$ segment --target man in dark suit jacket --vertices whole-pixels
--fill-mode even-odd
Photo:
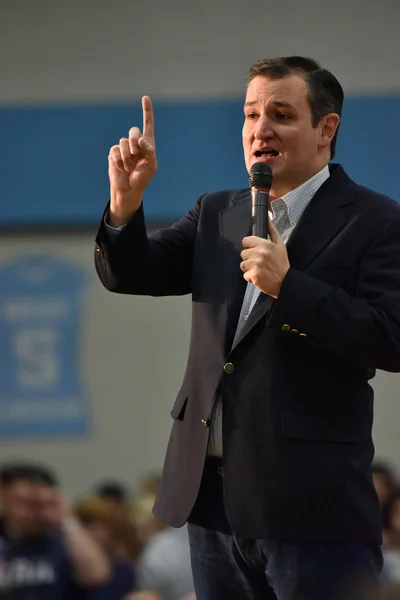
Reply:
[[[251,236],[251,203],[249,190],[220,192],[201,196],[191,211],[174,225],[147,238],[141,197],[157,166],[154,141],[154,121],[150,98],[143,97],[144,134],[134,127],[109,153],[110,199],[96,241],[96,268],[103,285],[113,292],[159,296],[192,293],[193,305],[192,334],[186,373],[171,414],[174,422],[155,511],[165,522],[178,527],[188,521],[197,600],[223,600],[275,598],[282,600],[327,600],[355,592],[358,586],[377,583],[381,566],[381,528],[378,502],[371,477],[373,404],[373,391],[368,383],[377,369],[400,372],[400,208],[393,200],[353,183],[340,166],[332,164],[343,99],[342,88],[334,76],[310,59],[288,57],[260,61],[251,67],[245,105],[243,144],[247,170],[257,161],[268,161],[273,171],[268,241]]]

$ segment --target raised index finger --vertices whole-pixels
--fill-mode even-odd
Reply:
[[[154,140],[154,114],[151,99],[147,96],[143,96],[142,100],[143,118],[143,136],[150,138]]]

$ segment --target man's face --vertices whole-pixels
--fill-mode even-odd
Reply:
[[[58,490],[51,486],[44,484],[38,484],[37,499],[38,497],[39,516],[43,527],[47,529],[50,528],[59,528],[65,515],[66,507],[64,500]]]
[[[15,533],[19,535],[33,535],[39,532],[41,528],[40,509],[36,483],[21,479],[5,486],[4,487],[1,495],[3,511],[6,523],[12,530]]]
[[[400,499],[398,499],[394,504],[392,511],[392,520],[391,524],[393,529],[396,534],[400,535]]]
[[[107,553],[111,551],[113,542],[113,534],[111,526],[107,523],[99,520],[100,521],[93,521],[85,526],[86,531],[95,542]]]
[[[282,195],[293,189],[311,177],[326,165],[329,160],[330,147],[329,124],[324,117],[315,128],[312,124],[312,117],[307,95],[307,85],[301,76],[294,75],[275,80],[259,76],[254,78],[248,86],[245,103],[245,120],[242,132],[243,144],[246,167],[249,172],[255,162],[266,162],[271,166],[273,174],[273,186]]]
[[[120,508],[124,506],[124,500],[120,498],[120,497],[116,495],[109,494],[107,495],[102,496],[102,499],[113,509],[117,510],[122,509]]]

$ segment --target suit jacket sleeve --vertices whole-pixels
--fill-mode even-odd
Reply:
[[[153,235],[147,236],[143,208],[139,209],[131,221],[115,236],[110,236],[104,222],[104,216],[109,211],[107,206],[96,238],[95,257],[95,266],[99,277],[106,289],[118,293],[157,296],[190,294],[192,287],[192,261],[202,196],[193,208],[178,222],[166,229],[160,230]]]
[[[351,296],[342,289],[318,280],[303,272],[290,268],[284,281],[279,296],[267,321],[268,327],[280,331],[282,335],[294,335],[287,331],[281,331],[284,324],[305,334],[298,338],[299,342],[347,361],[368,367],[376,368],[394,372],[400,372],[400,218],[396,217],[367,249],[359,265],[356,296]]]

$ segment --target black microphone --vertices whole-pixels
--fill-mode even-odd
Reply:
[[[266,163],[262,162],[258,162],[253,164],[250,170],[249,181],[251,189],[252,203],[252,235],[267,239],[268,235],[268,209],[269,193],[272,183],[272,168]]]

